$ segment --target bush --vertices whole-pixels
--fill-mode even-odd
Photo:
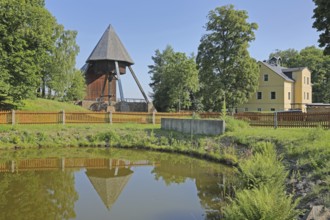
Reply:
[[[245,190],[241,191],[236,194],[236,199],[232,201],[231,205],[226,208],[224,212],[225,219],[234,220],[262,220],[260,219],[269,220],[284,220],[295,219],[301,212],[295,209],[298,201],[293,204],[292,196],[287,196],[285,195],[283,187],[271,187],[263,186],[260,188],[255,188],[251,190]]]
[[[245,187],[250,188],[257,188],[268,184],[283,185],[284,182],[287,175],[285,171],[284,166],[277,158],[276,152],[273,145],[270,143],[260,142],[262,143],[257,144],[255,149],[253,148],[255,151],[252,157],[248,159],[241,162],[239,166],[241,179]]]
[[[226,126],[226,131],[231,132],[238,131],[242,129],[248,128],[249,126],[250,125],[246,122],[241,120],[237,120],[232,117],[228,116],[226,116],[224,120],[225,120]]]

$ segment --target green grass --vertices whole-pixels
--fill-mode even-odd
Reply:
[[[23,106],[19,106],[18,110],[27,111],[39,111],[54,112],[58,112],[62,110],[64,110],[68,112],[86,112],[90,111],[86,109],[81,107],[82,106],[75,105],[71,103],[65,102],[59,102],[59,101],[44,99],[39,98],[35,99],[25,100],[23,102]]]

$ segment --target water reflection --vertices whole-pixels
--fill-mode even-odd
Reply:
[[[45,219],[46,216],[49,219],[70,219],[75,218],[74,205],[78,199],[78,195],[75,190],[73,172],[43,171],[27,171],[29,172],[11,173],[0,173],[0,219]]]
[[[88,169],[85,174],[87,175],[94,188],[97,192],[102,201],[109,211],[111,207],[116,201],[122,191],[131,177],[133,173],[129,168],[115,168],[110,170],[102,169],[97,170],[93,169]]]
[[[202,219],[218,219],[222,217],[221,212],[224,206],[226,197],[232,195],[236,180],[232,169],[221,165],[198,160],[183,156],[150,152],[114,150],[109,156],[108,152],[101,153],[98,158],[69,158],[18,159],[0,162],[0,209],[0,219],[109,219]],[[99,206],[97,200],[101,201],[104,210]],[[86,204],[86,197],[91,201]]]
[[[222,213],[221,210],[225,207],[226,198],[233,196],[234,192],[233,190],[237,181],[232,169],[216,164],[210,165],[213,163],[205,163],[202,161],[191,159],[182,159],[170,160],[168,159],[160,161],[161,166],[155,167],[153,171],[156,179],[163,179],[167,185],[175,183],[184,183],[189,178],[195,180],[195,182],[201,204],[205,210],[206,214],[206,219],[218,219],[222,217]]]

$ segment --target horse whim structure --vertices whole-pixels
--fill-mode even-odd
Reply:
[[[139,111],[131,109],[129,104],[125,99],[120,76],[126,74],[126,69],[127,67],[130,71],[144,98],[144,104],[146,107],[143,111],[148,111],[148,105],[150,105],[149,101],[131,66],[135,64],[119,38],[114,29],[111,25],[109,25],[87,60],[82,70],[84,72],[87,86],[87,92],[82,105],[95,111],[111,109],[119,111]],[[120,96],[119,103],[117,103],[116,87],[118,83]]]

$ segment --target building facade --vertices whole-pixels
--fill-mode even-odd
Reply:
[[[259,62],[260,72],[259,83],[259,87],[257,91],[249,100],[249,101],[238,108],[238,112],[273,111],[280,111],[297,110],[306,111],[306,104],[312,103],[312,93],[311,74],[307,67],[287,68],[281,66],[281,58],[274,57],[267,61]]]

